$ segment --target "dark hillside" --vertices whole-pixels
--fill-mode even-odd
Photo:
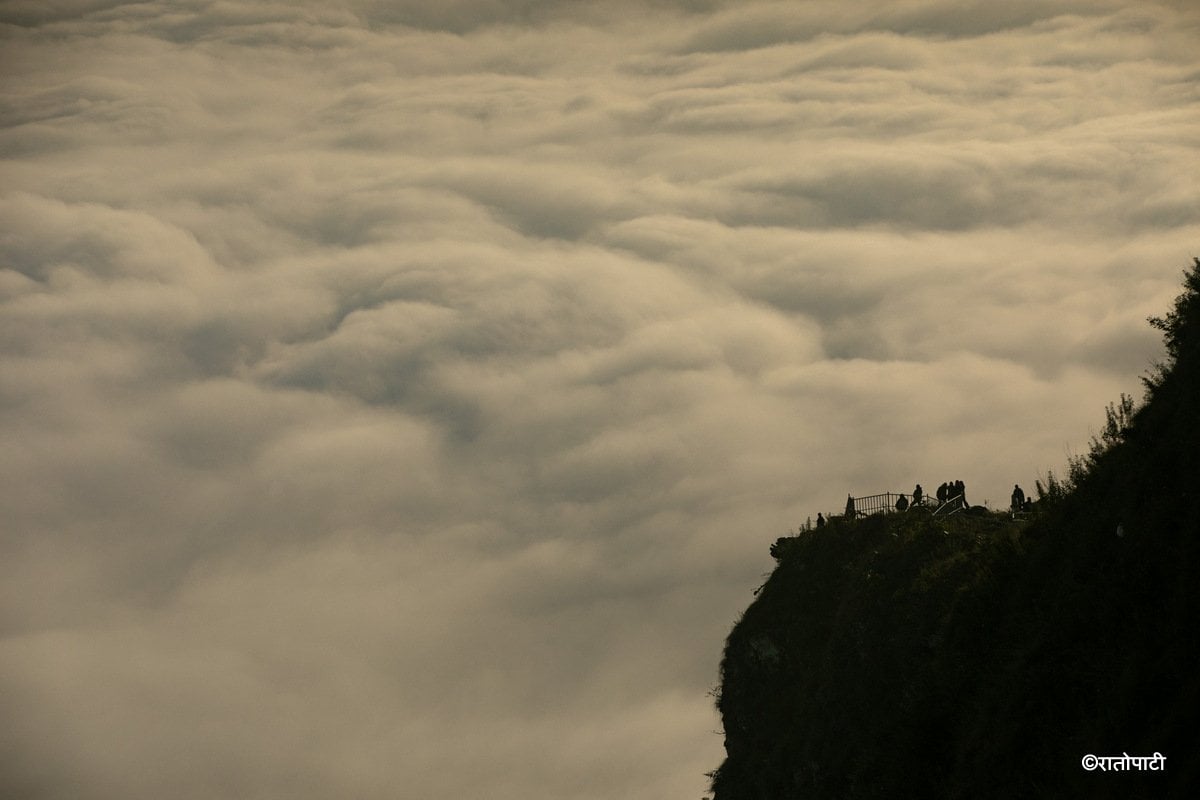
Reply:
[[[920,512],[844,521],[778,541],[772,549],[779,565],[727,639],[718,704],[725,727],[727,758],[713,776],[715,800],[781,800],[804,797],[1193,797],[1200,784],[1200,551],[1200,265],[1197,261],[1173,310],[1153,323],[1164,332],[1168,358],[1148,381],[1143,407],[1110,406],[1107,425],[1087,456],[1072,464],[1069,480],[1051,487],[1040,514],[1030,522],[1013,522],[1003,515],[932,517]],[[1086,771],[1082,756],[1146,756],[1164,754],[1165,770]]]

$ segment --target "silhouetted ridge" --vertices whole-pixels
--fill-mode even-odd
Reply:
[[[1193,797],[1200,783],[1200,556],[1196,548],[1200,529],[1200,263],[1197,259],[1171,312],[1150,322],[1164,333],[1167,358],[1146,381],[1147,399],[1139,409],[1126,396],[1108,408],[1106,426],[1061,482],[1049,476],[1039,517],[1025,523],[1005,516],[887,514],[854,521],[833,519],[821,528],[778,540],[771,549],[779,564],[727,639],[717,703],[724,723],[727,759],[712,775],[715,800],[786,800],[790,798],[991,797]],[[1085,770],[1083,756],[1148,756],[1165,755],[1164,770]]]

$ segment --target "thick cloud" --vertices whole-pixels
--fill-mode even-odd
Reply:
[[[0,781],[8,795],[55,798],[273,796],[560,798],[698,796],[722,754],[710,697],[724,635],[769,566],[768,543],[845,497],[963,478],[973,501],[1003,505],[1011,484],[1060,467],[1160,352],[1145,317],[1164,311],[1197,244],[1198,13],[1190,4],[1076,0],[998,4],[914,0],[889,4],[668,2],[126,3],[69,1],[1,6],[0,381],[0,547]]]

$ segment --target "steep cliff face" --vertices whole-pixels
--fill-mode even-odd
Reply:
[[[1193,797],[1200,782],[1200,267],[1198,260],[1174,309],[1158,323],[1167,341],[1168,360],[1148,384],[1147,402],[1074,466],[1069,486],[1030,523],[1015,523],[1000,515],[930,517],[919,512],[834,524],[775,544],[778,566],[727,639],[718,703],[725,729],[727,759],[713,775],[714,800],[784,800],[803,797]],[[1157,754],[1166,756],[1164,771],[1085,771],[1082,757]]]

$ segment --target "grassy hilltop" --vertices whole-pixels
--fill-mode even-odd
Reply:
[[[1068,477],[1047,487],[1040,513],[1024,523],[981,510],[935,518],[920,510],[829,525],[778,541],[771,549],[779,564],[727,639],[717,703],[724,723],[727,758],[713,774],[714,800],[785,800],[804,797],[1194,797],[1200,782],[1200,300],[1199,259],[1185,277],[1185,289],[1168,315],[1150,322],[1163,332],[1168,357],[1146,381],[1146,401],[1137,409],[1125,399],[1108,408],[1107,423],[1088,454],[1071,464]],[[1084,771],[1082,756],[1145,756],[1166,755],[1165,771]]]

